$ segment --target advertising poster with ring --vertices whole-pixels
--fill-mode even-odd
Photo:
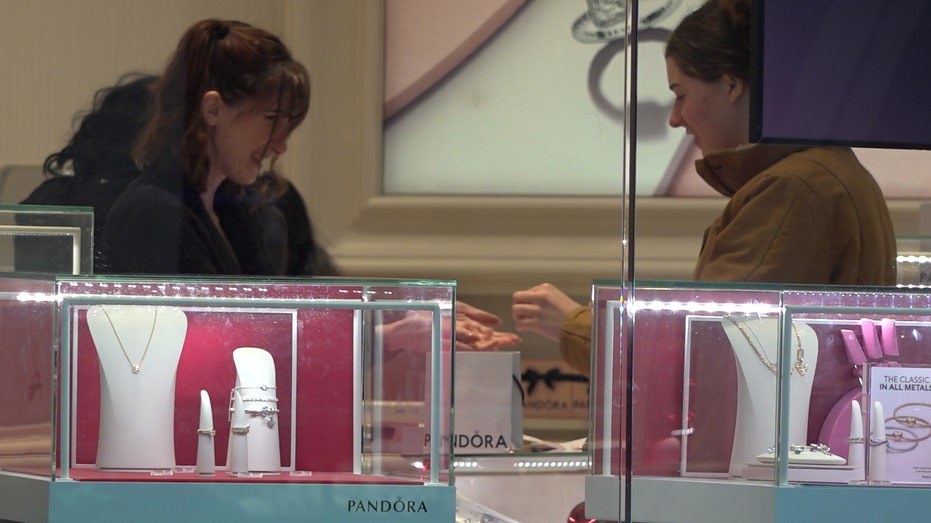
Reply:
[[[888,480],[894,484],[931,484],[931,366],[919,365],[902,365],[898,366],[871,366],[869,373],[869,390],[871,401],[881,403],[883,407],[885,433],[883,438],[871,433],[871,446],[877,444],[886,445],[887,472]],[[872,421],[867,426],[873,426]]]

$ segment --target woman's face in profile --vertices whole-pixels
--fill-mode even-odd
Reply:
[[[244,103],[231,106],[221,102],[221,113],[214,126],[211,165],[211,176],[221,177],[242,185],[248,185],[254,182],[261,171],[263,162],[268,159],[272,159],[285,153],[290,132],[289,117],[279,112],[277,102],[265,103]]]
[[[748,120],[743,107],[748,106],[746,89],[743,81],[726,74],[714,81],[708,82],[686,75],[672,58],[667,58],[666,63],[669,88],[675,95],[675,101],[669,119],[669,126],[674,127],[684,127],[687,133],[693,136],[695,145],[706,155],[713,151],[735,148],[746,143],[747,139]]]

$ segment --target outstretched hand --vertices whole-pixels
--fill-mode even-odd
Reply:
[[[581,305],[550,283],[544,283],[525,290],[515,292],[512,297],[512,317],[518,331],[531,331],[536,332],[554,340],[559,340],[562,332],[562,325],[570,313]]]
[[[492,351],[516,345],[522,341],[518,335],[508,332],[502,332],[495,329],[502,321],[498,316],[460,301],[456,302],[456,350]]]

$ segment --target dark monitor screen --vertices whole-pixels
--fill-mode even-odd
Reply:
[[[807,143],[890,148],[931,149],[931,0],[757,0],[754,10],[753,51],[751,74],[751,140],[778,143]]]

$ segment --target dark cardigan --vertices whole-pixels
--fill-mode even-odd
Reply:
[[[272,270],[257,221],[242,202],[235,198],[225,186],[218,189],[214,205],[215,211],[220,220],[222,231],[213,224],[198,193],[189,188],[143,175],[130,184],[114,204],[108,217],[101,244],[102,259],[99,264],[101,272],[127,274],[239,275],[244,274],[269,274]]]

